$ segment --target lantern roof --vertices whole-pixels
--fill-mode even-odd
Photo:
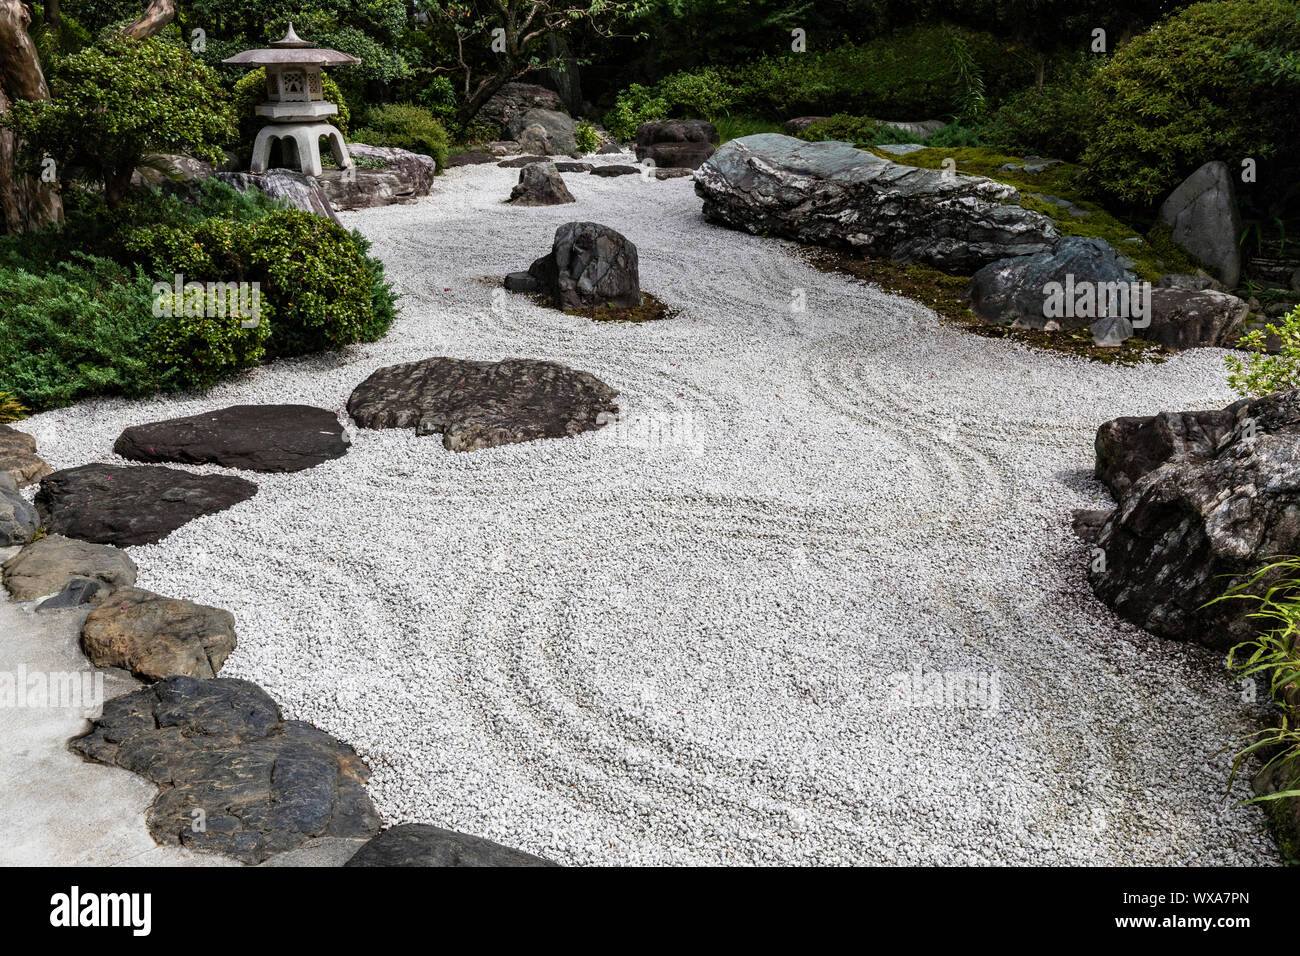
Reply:
[[[223,64],[255,66],[282,64],[307,64],[324,66],[347,65],[356,65],[361,62],[358,58],[330,49],[316,48],[309,42],[298,37],[291,22],[284,37],[271,43],[268,48],[247,50],[223,60]]]

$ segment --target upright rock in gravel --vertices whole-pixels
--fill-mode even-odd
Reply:
[[[619,408],[613,401],[618,392],[591,374],[542,360],[509,359],[494,363],[439,357],[378,370],[352,392],[347,409],[364,428],[415,428],[418,435],[442,434],[444,447],[453,451],[472,451],[504,444],[576,435],[602,426]]]
[[[51,470],[47,463],[37,455],[37,445],[34,437],[7,425],[0,424],[0,474],[6,474],[13,479],[19,488],[32,484],[49,474]]]
[[[1156,342],[1173,351],[1202,347],[1232,347],[1241,336],[1243,324],[1249,316],[1249,309],[1244,301],[1232,295],[1207,289],[1200,291],[1168,287],[1153,289],[1151,295],[1150,324],[1135,331],[1139,337]]]
[[[1005,202],[1017,194],[1012,187],[987,179],[899,165],[839,142],[810,143],[777,134],[758,134],[729,141],[696,171],[696,193],[704,199],[704,214],[709,220],[762,235],[768,233],[814,243],[848,244],[870,255],[906,262],[924,262],[954,273],[969,273],[997,259],[1052,251],[1060,237],[1047,217]]]
[[[52,532],[87,541],[124,546],[154,543],[195,518],[223,511],[255,495],[258,487],[242,478],[222,475],[201,475],[159,466],[122,467],[103,464],[93,464],[55,472],[43,479],[35,501],[44,526]]]
[[[1100,238],[1066,237],[1060,241],[1055,250],[1003,259],[990,263],[975,272],[966,291],[976,316],[989,323],[1020,328],[1073,330],[1089,326],[1104,314],[1128,318],[1133,314],[1132,300],[1135,278],[1114,248]],[[1052,283],[1062,289],[1058,298],[1047,292]],[[1085,291],[1093,297],[1080,306],[1080,297]]]
[[[1248,578],[1278,555],[1296,554],[1300,544],[1300,392],[1292,391],[1238,403],[1228,409],[1241,424],[1216,439],[1218,422],[1205,429],[1205,439],[1189,442],[1198,452],[1170,458],[1130,486],[1096,542],[1105,560],[1090,563],[1089,579],[1097,595],[1124,618],[1160,636],[1195,642],[1223,651],[1257,634],[1262,624],[1249,616],[1256,606],[1245,600],[1208,603]],[[1256,595],[1277,582],[1268,576],[1251,589]]]
[[[61,591],[74,579],[91,579],[113,588],[130,586],[135,583],[137,570],[133,561],[122,551],[115,547],[70,539],[57,534],[52,534],[25,547],[0,567],[4,584],[15,600],[28,601]]]
[[[140,462],[175,462],[189,464],[209,464],[260,472],[297,472],[343,456],[349,450],[345,434],[335,412],[305,405],[242,405],[180,418],[127,427],[117,439],[113,451],[122,457]]]
[[[1194,172],[1169,195],[1160,208],[1159,218],[1171,228],[1173,241],[1199,260],[1228,288],[1234,288],[1239,281],[1241,268],[1240,240],[1242,225],[1236,200],[1233,176],[1225,162],[1214,160],[1205,164]]]
[[[547,156],[562,155],[577,157],[578,153],[575,136],[576,127],[573,119],[566,114],[555,110],[533,109],[510,120],[506,126],[507,135],[518,142],[521,150],[526,153],[535,153]]]
[[[338,218],[326,192],[315,178],[293,170],[275,168],[261,174],[242,172],[218,173],[215,178],[244,193],[256,188],[274,198],[282,200],[292,207],[319,215],[338,223]]]
[[[108,594],[83,623],[82,646],[89,659],[98,667],[121,667],[143,680],[154,681],[176,676],[203,678],[216,677],[226,659],[236,646],[233,615],[227,611],[187,601],[167,598],[136,588],[123,588]]]
[[[636,246],[628,239],[609,227],[590,222],[570,222],[557,228],[551,252],[535,261],[527,272],[537,281],[539,289],[549,295],[557,309],[570,310],[586,307],[639,307],[642,303],[639,281],[639,261]]]
[[[665,120],[642,123],[638,128],[636,136],[636,155],[639,162],[650,160],[657,166],[696,169],[713,155],[719,141],[718,131],[712,123],[699,120]]]
[[[363,845],[344,866],[355,867],[551,867],[558,865],[548,860],[482,838],[423,824],[404,824],[387,829]]]
[[[19,492],[17,484],[11,476],[0,471],[0,548],[28,544],[40,528],[39,519],[35,509]]]
[[[370,771],[352,748],[305,722],[284,720],[277,704],[260,688],[245,680],[172,677],[144,689],[108,700],[88,735],[73,741],[71,748],[93,760],[131,770],[153,781],[160,789],[145,817],[156,841],[229,856],[254,864],[319,837],[370,837],[379,831],[379,818],[364,788]],[[194,829],[195,810],[204,811],[205,828]]]
[[[1095,440],[1095,474],[1119,499],[1144,476],[1167,462],[1206,457],[1216,453],[1221,443],[1239,427],[1241,410],[1250,403],[1243,399],[1221,410],[1163,412],[1155,416],[1118,418],[1105,423],[1098,430]]]
[[[514,187],[508,202],[513,205],[528,206],[538,206],[571,203],[576,201],[564,182],[554,163],[547,161],[524,166],[520,171],[518,184]]]

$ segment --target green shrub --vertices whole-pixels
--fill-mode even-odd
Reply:
[[[1175,14],[1122,48],[1094,74],[1090,87],[1096,115],[1082,159],[1091,183],[1101,190],[1126,202],[1152,204],[1205,162],[1221,158],[1235,168],[1245,156],[1262,160],[1276,155],[1293,165],[1300,145],[1300,121],[1294,108],[1287,108],[1272,74],[1249,68],[1253,60],[1234,52],[1246,48],[1262,51],[1294,49],[1300,8],[1294,0],[1233,0],[1229,2],[1198,3]]]
[[[460,105],[460,97],[452,80],[446,75],[438,74],[433,76],[427,84],[420,88],[416,98],[420,106],[428,109],[433,116],[445,126],[450,125],[455,117]]]
[[[235,82],[233,90],[233,108],[238,122],[237,139],[229,144],[249,155],[258,131],[268,123],[267,119],[256,114],[255,107],[267,99],[265,68],[259,68],[250,71]],[[322,73],[322,92],[325,99],[338,105],[338,114],[328,120],[347,137],[350,128],[351,111],[343,94],[337,84],[328,74]]]
[[[617,138],[624,141],[633,139],[640,124],[668,118],[670,105],[667,99],[657,93],[655,88],[634,83],[621,93],[605,116],[604,125]]]
[[[880,121],[867,117],[837,114],[829,118],[812,124],[806,127],[798,134],[799,138],[811,141],[840,141],[854,143],[865,143],[873,139],[882,125]]]
[[[233,118],[215,73],[190,55],[188,50],[161,39],[137,40],[111,33],[92,46],[53,61],[50,72],[51,101],[18,100],[0,120],[30,144],[33,162],[46,152],[55,159],[60,180],[83,179],[101,183],[110,209],[118,207],[125,197],[133,171],[147,152],[187,153],[217,162],[221,159],[219,147],[233,132]]]
[[[1273,323],[1269,323],[1262,328],[1255,328],[1244,335],[1238,343],[1240,348],[1249,353],[1248,357],[1229,356],[1225,358],[1229,371],[1228,384],[1239,394],[1245,396],[1259,396],[1300,387],[1300,306]],[[1271,355],[1267,347],[1271,337],[1278,341],[1279,349]]]
[[[31,412],[15,396],[7,392],[0,392],[0,423],[8,423],[20,420],[26,417]]]
[[[446,130],[428,109],[410,104],[384,104],[367,109],[364,128],[356,130],[351,137],[354,141],[374,146],[399,148],[433,157],[440,168],[445,168],[450,146],[450,139]]]
[[[601,144],[600,136],[590,122],[583,120],[578,123],[575,129],[575,140],[577,148],[581,153],[587,154],[595,152],[600,148]]]
[[[84,256],[47,273],[39,274],[20,269],[0,268],[0,298],[7,304],[0,318],[0,388],[34,410],[66,405],[85,396],[106,393],[140,396],[154,391],[160,386],[150,358],[149,340],[154,324],[149,279],[133,276],[115,262]]]
[[[215,218],[192,225],[143,226],[128,236],[127,249],[149,264],[151,271],[165,281],[177,272],[194,281],[244,281],[260,283],[263,304],[273,318],[261,324],[268,329],[265,348],[272,356],[290,356],[341,348],[357,342],[378,340],[387,332],[395,313],[392,294],[383,280],[382,265],[368,256],[365,240],[326,219],[300,210],[282,209],[250,224]]]
[[[1099,62],[1092,58],[1074,61],[1058,81],[1045,84],[1042,90],[1031,88],[1013,94],[987,118],[981,129],[981,138],[984,144],[1009,150],[1057,158],[1076,163],[1089,143],[1095,114],[1095,107],[1089,82]]]

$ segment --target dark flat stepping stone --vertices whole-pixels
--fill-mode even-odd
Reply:
[[[661,181],[671,179],[688,177],[694,175],[695,169],[684,167],[667,167],[665,168],[656,168],[653,173],[654,178]]]
[[[554,164],[558,172],[565,173],[589,173],[595,168],[594,164],[582,162],[557,162]]]
[[[443,446],[452,451],[471,451],[504,444],[574,435],[603,426],[602,416],[617,414],[616,390],[589,373],[548,361],[517,359],[489,362],[440,357],[379,369],[354,390],[348,402],[348,411],[363,428],[415,428],[418,435],[443,434]]]
[[[112,588],[134,585],[138,569],[130,557],[116,547],[71,539],[58,534],[51,534],[25,547],[0,567],[4,584],[15,600],[25,601],[60,592],[52,601],[63,597],[76,579],[91,579]]]
[[[278,473],[301,471],[345,455],[348,447],[342,426],[334,412],[306,405],[239,405],[197,415],[134,426],[125,429],[114,445],[114,452],[124,458],[144,462],[210,463],[243,470]]]
[[[139,678],[152,681],[178,676],[209,678],[216,677],[226,659],[236,646],[234,618],[230,612],[188,601],[168,598],[137,588],[123,588],[108,594],[84,622],[81,637],[82,649],[96,667],[116,667],[126,669]]]
[[[284,720],[274,700],[255,684],[241,679],[172,677],[144,689],[108,700],[87,735],[71,742],[72,749],[97,762],[122,767],[153,781],[160,789],[145,817],[156,842],[226,855],[252,864],[320,837],[368,838],[379,832],[380,820],[364,788],[370,771],[351,747],[305,722]],[[195,828],[195,810],[202,811],[203,828]]]
[[[472,151],[448,155],[446,168],[454,168],[463,166],[484,164],[496,162],[498,157],[489,152]]]
[[[154,543],[195,518],[220,512],[257,494],[257,485],[236,476],[200,475],[160,466],[120,466],[92,464],[55,472],[43,479],[35,501],[44,526],[52,533],[97,543],[125,546]]]
[[[502,168],[519,168],[537,163],[549,162],[551,157],[530,154],[513,158],[499,162],[498,166]]]
[[[390,828],[370,840],[346,863],[345,867],[555,867],[557,863],[478,837],[423,824],[405,824]]]
[[[644,167],[628,165],[610,164],[612,165],[594,166],[590,174],[602,177],[615,177],[629,175],[638,175],[646,171]]]

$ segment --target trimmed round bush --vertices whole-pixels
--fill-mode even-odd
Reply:
[[[428,109],[410,104],[383,104],[366,110],[364,128],[356,129],[350,139],[373,146],[399,148],[433,157],[440,168],[446,166],[450,145],[450,139],[444,127]]]
[[[1220,158],[1236,169],[1247,156],[1260,160],[1276,155],[1294,164],[1300,129],[1296,110],[1266,71],[1255,68],[1246,50],[1271,51],[1294,49],[1300,5],[1292,0],[1235,0],[1195,4],[1177,13],[1123,47],[1094,76],[1090,86],[1096,117],[1082,160],[1090,183],[1105,193],[1134,204],[1152,205],[1204,162]]]

